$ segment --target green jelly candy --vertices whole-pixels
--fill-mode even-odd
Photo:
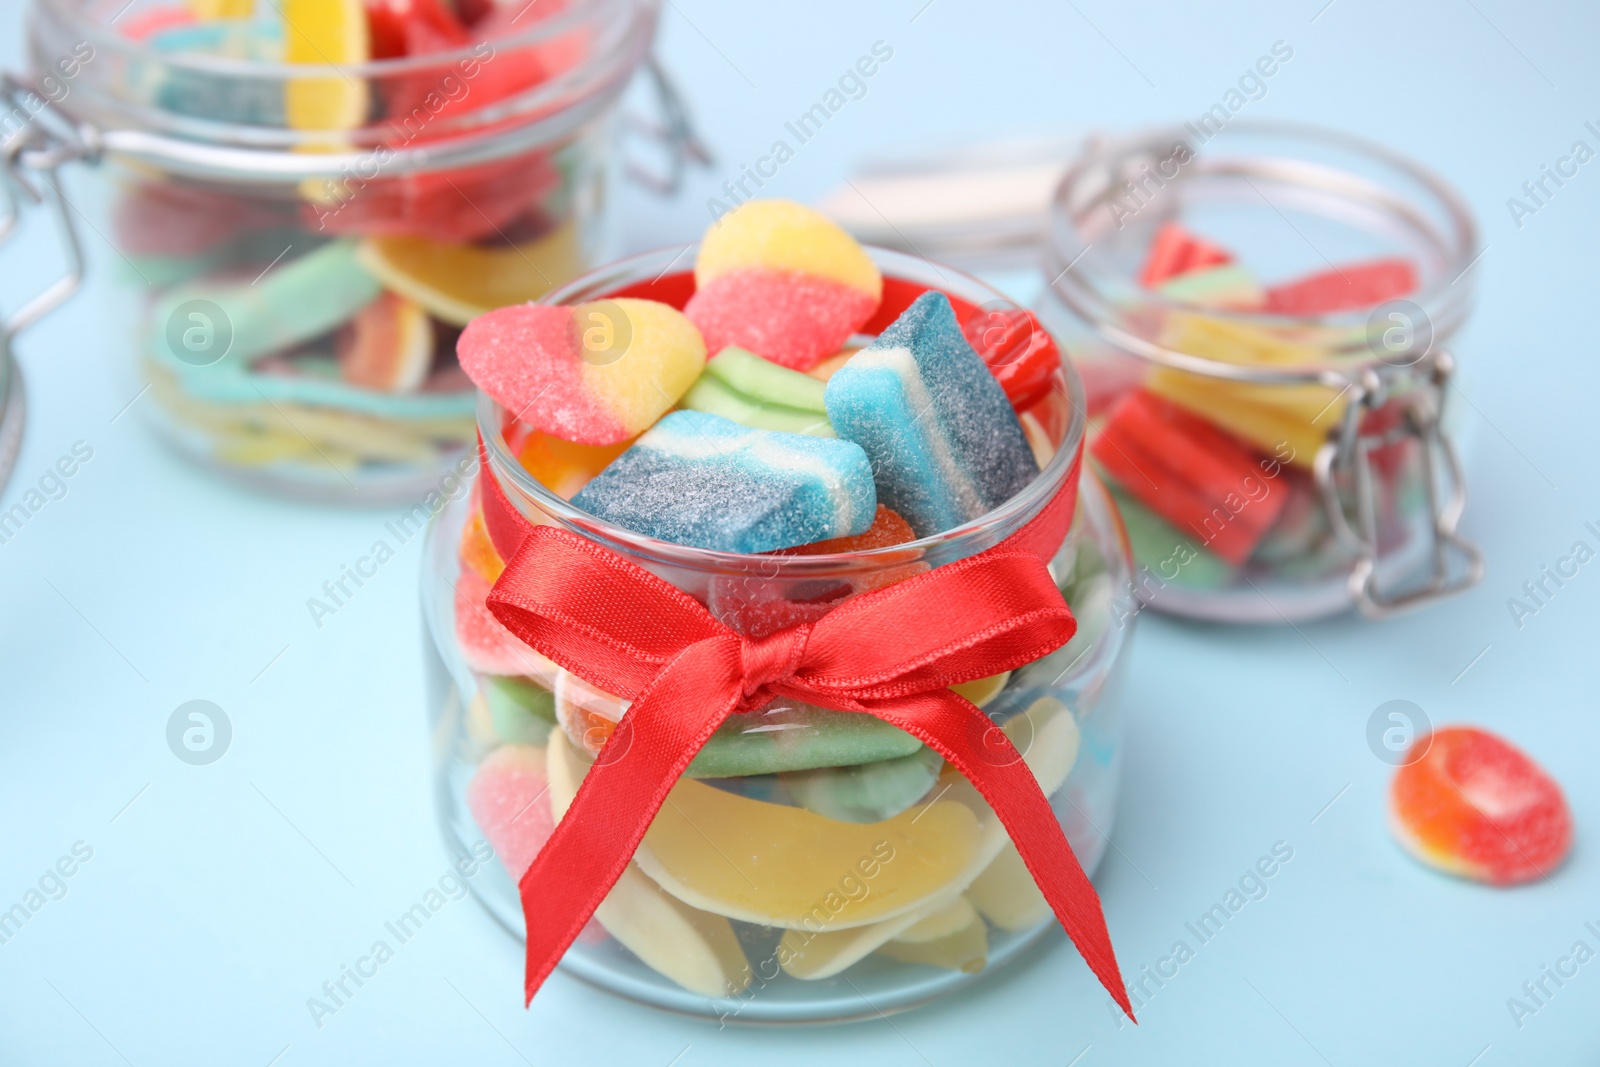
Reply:
[[[515,678],[483,675],[481,686],[495,734],[508,743],[538,745],[544,743],[556,722],[553,693],[532,683]]]
[[[785,368],[738,347],[729,346],[708,362],[706,370],[682,401],[683,407],[719,415],[741,424],[762,429],[824,437],[834,437],[824,404],[825,383],[797,371]]]
[[[1112,494],[1122,515],[1136,562],[1164,582],[1171,582],[1191,589],[1210,589],[1220,587],[1232,580],[1234,570],[1223,560],[1200,546],[1192,539],[1120,490],[1113,489]]]
[[[870,763],[909,755],[924,747],[920,741],[903,731],[865,713],[838,712],[788,700],[728,718],[689,765],[688,776],[695,778],[739,777]]]
[[[261,357],[305,343],[339,327],[381,294],[381,284],[357,262],[355,241],[339,239],[300,257],[269,268],[260,279],[228,282],[198,282],[172,290],[157,306],[153,321],[152,348],[163,361],[188,377],[219,364],[241,369]]]
[[[828,818],[851,823],[875,823],[891,818],[910,808],[932,788],[943,766],[943,758],[934,750],[924,747],[909,755],[855,766],[821,768],[784,774],[779,777],[793,798],[803,807]]]

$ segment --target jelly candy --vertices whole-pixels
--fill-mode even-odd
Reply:
[[[734,344],[791,369],[804,371],[836,352],[876,311],[882,294],[882,278],[871,259],[852,237],[820,213],[787,200],[750,201],[722,217],[703,237],[695,267],[697,291],[684,310],[703,333],[712,352]]]
[[[1015,409],[1021,411],[1040,401],[1050,392],[1055,374],[1061,367],[1059,353],[1049,335],[1030,312],[1022,309],[986,311],[968,320],[963,326],[963,334],[992,372]]]
[[[175,64],[159,70],[154,103],[163,110],[220,122],[273,127],[283,126],[285,119],[284,90],[271,79],[230,77],[201,68]],[[227,59],[264,63],[280,63],[284,48],[282,32],[276,24],[230,20],[180,24],[154,32],[148,42],[151,49],[163,53],[203,54]]]
[[[638,864],[631,861],[595,913],[595,919],[645,964],[685,988],[714,999],[736,994],[749,984],[752,974],[731,924],[724,917],[697,910],[667,894],[640,871]],[[564,816],[588,767],[560,733],[551,735],[547,767],[551,805],[557,822]]]
[[[1273,314],[1311,316],[1370,307],[1409,295],[1418,287],[1415,269],[1409,261],[1398,259],[1383,259],[1341,267],[1269,288],[1265,294],[1265,309]]]
[[[744,777],[893,760],[923,751],[923,743],[901,730],[870,715],[835,711],[780,697],[757,709],[729,717],[692,761],[686,773],[693,778]],[[571,741],[592,756],[598,754],[626,710],[628,703],[563,670],[554,682],[556,716]]]
[[[535,431],[528,434],[518,450],[519,461],[527,471],[558,496],[570,500],[602,470],[631,446],[632,439],[609,445],[592,445],[576,444],[552,435]]]
[[[536,240],[502,248],[435,241],[419,236],[376,236],[362,242],[358,260],[388,288],[415,301],[441,320],[461,327],[495,309],[534,300],[577,273],[580,263],[575,227],[569,223]]]
[[[880,549],[910,542],[916,539],[915,533],[904,519],[890,509],[879,504],[872,523],[865,531],[855,535],[818,541],[781,550],[783,555],[810,555],[848,553]]]
[[[468,807],[475,821],[513,879],[520,879],[552,833],[555,823],[548,796],[547,755],[544,747],[508,743],[492,751],[477,768],[466,790]]]
[[[280,0],[285,31],[285,59],[287,63],[323,66],[361,64],[370,59],[370,46],[366,15],[361,0]],[[365,125],[371,101],[365,79],[340,74],[331,76],[291,78],[285,85],[285,115],[290,129],[328,131],[353,129]]]
[[[492,585],[474,571],[465,569],[458,576],[455,591],[455,634],[464,658],[473,670],[491,675],[524,675],[553,681],[555,669],[549,660],[520,641],[489,612],[485,602]]]
[[[1000,929],[1010,932],[1021,932],[1032,928],[1050,918],[1051,909],[1023,862],[1014,845],[1009,842],[967,890],[966,896],[983,917]]]
[[[708,362],[704,373],[682,400],[683,407],[719,415],[746,426],[777,431],[827,437],[834,436],[824,404],[825,385],[812,377],[773,363],[737,347],[725,348]]]
[[[901,962],[942,968],[972,974],[980,972],[987,966],[988,948],[987,934],[983,921],[974,914],[965,926],[940,938],[921,941],[908,940],[905,936],[891,939],[878,949],[878,953]]]
[[[1205,420],[1146,391],[1139,389],[1127,395],[1110,414],[1090,448],[1097,463],[1118,481],[1123,490],[1233,565],[1245,562],[1282,510],[1288,494],[1267,475],[1253,452]]]
[[[248,19],[254,14],[254,0],[187,0],[187,6],[195,18],[201,20],[232,19]]]
[[[358,313],[342,333],[338,353],[341,374],[349,384],[385,392],[407,392],[416,390],[427,377],[434,356],[434,333],[432,324],[423,308],[387,291]]]
[[[1144,388],[1190,410],[1281,461],[1309,469],[1330,428],[1339,425],[1347,400],[1334,388],[1321,385],[1254,384],[1234,382],[1160,366],[1149,373]],[[1169,315],[1161,338],[1164,346],[1220,362],[1253,366],[1301,366],[1322,362],[1326,352],[1319,346],[1291,341],[1265,329],[1194,314]]]
[[[1153,240],[1140,276],[1140,284],[1147,288],[1154,288],[1171,278],[1193,271],[1232,263],[1232,257],[1228,252],[1204,241],[1171,221],[1160,226]]]
[[[555,724],[554,696],[548,689],[516,678],[484,675],[480,684],[495,735],[503,741],[515,744],[541,745],[546,742]]]
[[[460,362],[471,380],[517,417],[537,429],[576,443],[600,445],[622,442],[649,427],[688,390],[705,366],[705,347],[695,326],[677,310],[654,301],[626,298],[570,307],[524,305],[502,308],[471,321],[456,345]]]
[[[471,37],[451,10],[438,0],[366,0],[365,7],[371,41],[371,56],[375,61],[409,55],[423,55],[465,47],[471,43]]]
[[[849,442],[746,428],[724,418],[695,411],[676,411],[666,416],[573,498],[573,504],[611,523],[666,541],[727,552],[758,553],[824,539],[857,534],[870,527],[876,508],[872,469],[862,448]]]
[[[190,367],[195,356],[210,357],[208,348],[225,328],[233,340],[224,357],[231,365],[247,364],[264,355],[315,339],[345,322],[380,295],[378,280],[357,264],[354,243],[339,240],[271,270],[253,284],[247,279],[236,282],[199,282],[177,288],[162,298],[152,322],[164,334],[153,347],[181,368]],[[202,313],[179,314],[192,301],[205,301],[222,308],[227,323],[212,322]],[[186,352],[171,351],[164,332],[173,321],[193,323],[180,333]]]
[[[979,919],[977,912],[969,901],[963,896],[956,896],[953,901],[927,915],[916,923],[897,934],[893,940],[911,943],[931,942],[961,931]]]
[[[488,583],[492,585],[504,571],[506,564],[495,547],[488,533],[486,524],[481,508],[475,505],[462,531],[458,549],[458,556],[464,568],[471,570]]]
[[[1512,885],[1545,876],[1560,864],[1573,844],[1572,814],[1558,785],[1531,758],[1501,738],[1475,727],[1450,727],[1416,739],[1405,763],[1395,773],[1390,792],[1391,828],[1402,845],[1424,863],[1458,876],[1497,885]]]
[[[930,536],[974,519],[1011,498],[1039,473],[1019,421],[1002,389],[961,333],[947,296],[936,291],[923,294],[867,348],[859,352],[829,380],[825,398],[835,433],[867,450],[882,502],[905,518],[919,536]]]
[[[833,930],[819,924],[816,930],[789,930],[782,935],[776,955],[785,973],[802,980],[818,980],[832,977],[875,952],[900,932],[916,924],[930,912],[926,907],[884,921],[862,926]]]
[[[827,767],[788,773],[779,776],[791,796],[803,807],[829,818],[852,823],[876,823],[899,814],[927,795],[942,770],[943,758],[936,752],[925,747],[908,756],[845,767]]]
[[[1249,309],[1261,306],[1265,298],[1262,288],[1252,273],[1237,265],[1226,265],[1191,271],[1170,279],[1159,286],[1158,291],[1169,299],[1203,307]]]
[[[795,930],[862,926],[912,912],[955,879],[970,864],[980,842],[979,818],[963,804],[941,801],[912,808],[888,820],[864,825],[841,823],[803,809],[751,800],[685,778],[675,785],[635,855],[640,868],[666,890],[692,906],[736,919]],[[871,893],[856,901],[840,894],[840,876],[855,876],[860,864],[860,876],[870,877]]]

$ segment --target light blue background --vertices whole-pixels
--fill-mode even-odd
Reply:
[[[1199,114],[1279,38],[1296,52],[1249,113],[1333,123],[1400,147],[1451,177],[1480,214],[1488,250],[1480,265],[1481,308],[1460,346],[1474,497],[1465,523],[1491,561],[1483,586],[1449,605],[1381,626],[1345,619],[1292,629],[1224,629],[1142,618],[1124,691],[1131,722],[1121,813],[1099,884],[1125,971],[1154,962],[1278,840],[1295,858],[1149,1004],[1140,1027],[1118,1028],[1087,971],[1061,938],[968,995],[887,1021],[789,1034],[726,1028],[638,1008],[558,975],[524,1012],[518,949],[470,900],[451,904],[319,1031],[304,1006],[447,866],[434,826],[421,686],[416,540],[318,630],[304,601],[379,536],[390,512],[316,508],[254,496],[195,472],[157,446],[125,406],[126,336],[92,293],[21,342],[32,402],[27,440],[6,507],[79,439],[95,457],[0,553],[0,899],[7,906],[80,839],[95,855],[0,953],[0,1064],[630,1063],[1080,1064],[1266,1062],[1280,1064],[1592,1064],[1600,1054],[1600,961],[1590,963],[1519,1029],[1505,1002],[1600,923],[1600,730],[1594,714],[1600,563],[1592,563],[1519,630],[1505,601],[1598,521],[1595,332],[1600,160],[1518,229],[1504,201],[1600,120],[1594,6],[1485,0],[1204,3],[980,3],[964,0],[739,4],[673,0],[665,13],[662,46],[722,163],[676,206],[625,194],[623,240],[635,247],[691,238],[705,222],[704,198],[739,162],[753,160],[876,39],[892,44],[895,58],[783,171],[769,191],[804,199],[823,194],[859,155],[891,141],[950,145],[1003,134],[1125,127]],[[1517,741],[1564,783],[1579,825],[1574,856],[1550,881],[1503,892],[1446,879],[1407,860],[1384,828],[1388,768],[1368,751],[1364,727],[1375,706],[1394,697],[1417,701],[1436,722],[1483,723]],[[174,707],[199,696],[226,708],[236,735],[223,761],[200,769],[174,760],[162,735]],[[50,268],[50,245],[37,226],[0,264],[6,303]],[[20,0],[0,0],[6,59],[18,53]],[[103,274],[115,256],[91,235],[93,263]]]

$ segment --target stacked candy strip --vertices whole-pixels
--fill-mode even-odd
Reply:
[[[547,150],[448,171],[384,173],[385,159],[452,136],[452,121],[541,84],[583,62],[587,46],[577,31],[515,50],[495,45],[555,14],[548,5],[517,20],[522,6],[416,0],[295,0],[257,6],[250,0],[194,0],[186,6],[146,9],[124,29],[156,52],[317,66],[452,55],[435,66],[371,81],[341,74],[275,80],[216,76],[185,68],[136,70],[152,106],[203,120],[297,130],[312,136],[306,150],[355,151],[341,141],[342,131],[375,128],[389,144],[366,153],[373,164],[349,179],[306,181],[298,203],[172,178],[141,177],[129,183],[116,211],[118,243],[143,282],[164,287],[148,318],[143,362],[157,400],[183,432],[228,464],[305,470],[315,476],[432,466],[473,439],[473,392],[453,353],[460,328],[491,309],[534,298],[577,273],[582,265],[564,153],[582,148]]]
[[[862,349],[850,340],[877,312],[884,285],[867,254],[831,222],[796,203],[754,202],[725,217],[708,233],[684,310],[630,296],[567,307],[513,305],[476,318],[460,336],[460,365],[508,414],[507,442],[538,481],[592,517],[658,540],[723,552],[813,554],[889,549],[963,524],[1008,501],[1040,472],[1015,400],[1037,403],[1057,367],[1030,315],[960,322],[943,293],[924,293]],[[936,752],[888,723],[787,700],[729,719],[695,757],[626,873],[596,915],[600,927],[673,982],[710,997],[735,995],[752,975],[735,923],[782,930],[781,967],[796,978],[824,979],[876,952],[903,961],[970,971],[985,965],[990,930],[1025,931],[1048,919],[1049,910],[987,806]],[[627,712],[627,703],[544,660],[499,626],[482,601],[504,567],[475,505],[461,534],[455,622],[459,648],[481,682],[468,725],[492,751],[468,788],[469,807],[514,878],[522,875]],[[958,687],[974,703],[1008,710],[1007,733],[1033,736],[1026,755],[1047,796],[1062,787],[1077,755],[1077,722],[1057,700],[1013,687],[1011,672]],[[753,632],[801,620],[847,595],[926,570],[913,553],[854,582],[820,582],[815,603],[784,600],[761,582],[714,578],[703,596],[715,614]],[[870,900],[816,929],[815,905],[841,869],[873,884]],[[1076,587],[1100,595],[1110,582],[1082,567]],[[510,817],[531,804],[536,818]]]
[[[1119,384],[1119,398],[1106,403],[1089,451],[1112,482],[1139,560],[1192,588],[1212,588],[1232,582],[1241,566],[1310,577],[1317,568],[1343,566],[1308,475],[1320,447],[1343,418],[1347,401],[1338,390],[1320,385],[1270,385],[1236,382],[1159,366]],[[1416,287],[1415,270],[1405,261],[1388,259],[1352,265],[1267,287],[1225,250],[1168,221],[1154,237],[1139,279],[1168,303],[1160,338],[1165,347],[1225,364],[1290,367],[1322,361],[1327,350],[1317,328],[1273,332],[1208,313],[1211,309],[1312,317],[1364,308],[1406,295]],[[1397,450],[1375,454],[1375,465],[1385,477],[1395,478],[1404,455]],[[1365,429],[1375,432],[1399,416],[1397,406],[1369,414]]]

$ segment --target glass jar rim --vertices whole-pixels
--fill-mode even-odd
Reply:
[[[1074,466],[1087,425],[1084,385],[1064,354],[1048,395],[1060,398],[1069,407],[1069,420],[1053,455],[1033,480],[999,507],[949,530],[898,545],[852,552],[808,555],[742,554],[687,546],[652,538],[607,522],[577,508],[545,486],[523,467],[503,438],[506,409],[480,389],[476,420],[492,469],[487,474],[507,483],[567,528],[588,537],[603,539],[664,564],[725,572],[749,572],[754,565],[764,577],[820,577],[836,575],[843,569],[902,565],[924,558],[936,550],[960,553],[964,545],[975,545],[1002,528],[1013,533],[1042,509],[1062,487]],[[665,277],[681,262],[693,263],[698,242],[651,251],[620,259],[590,272],[540,298],[539,304],[566,305],[612,296],[628,286]],[[887,279],[894,278],[928,286],[967,301],[1024,310],[1022,306],[978,278],[923,258],[875,246],[863,246]]]
[[[365,125],[346,130],[302,130],[186,115],[151,106],[116,85],[103,88],[80,74],[78,86],[60,105],[74,121],[89,123],[94,152],[189,177],[251,183],[264,181],[292,183],[347,174],[366,165],[383,150],[382,168],[394,175],[451,169],[494,161],[539,148],[581,126],[622,91],[652,41],[661,0],[581,0],[513,37],[491,42],[496,52],[526,49],[589,24],[606,31],[590,58],[542,83],[458,117],[491,118],[486,128],[468,128],[444,138],[392,147],[382,126]],[[484,63],[479,41],[454,51],[349,64],[297,64],[200,54],[159,52],[87,14],[94,0],[35,0],[30,9],[29,34],[36,64],[71,41],[84,40],[111,58],[96,63],[95,69],[119,72],[145,65],[194,76],[288,82],[319,77],[378,80],[436,72],[448,77],[469,63]],[[69,103],[81,94],[87,106]]]
[[[1447,270],[1406,298],[1424,308],[1440,308],[1435,338],[1446,337],[1463,323],[1472,303],[1471,285],[1455,288],[1481,257],[1477,225],[1469,206],[1450,184],[1426,166],[1379,143],[1336,129],[1291,120],[1232,120],[1196,145],[1189,124],[1147,128],[1114,140],[1091,140],[1063,174],[1051,199],[1045,245],[1047,288],[1111,343],[1145,360],[1204,375],[1265,384],[1346,382],[1370,370],[1385,376],[1406,368],[1367,348],[1363,354],[1339,353],[1336,359],[1287,365],[1261,366],[1233,364],[1165,347],[1113,325],[1116,305],[1106,291],[1133,281],[1127,272],[1098,263],[1077,231],[1081,209],[1073,206],[1079,187],[1112,160],[1140,152],[1185,146],[1197,159],[1204,147],[1227,137],[1279,137],[1342,150],[1408,180],[1430,198],[1446,226],[1429,230],[1446,259]],[[1253,309],[1201,307],[1139,286],[1139,306],[1165,314],[1202,314],[1208,319],[1269,333],[1306,328],[1348,330],[1365,326],[1373,308],[1309,315],[1274,313]],[[1417,204],[1369,179],[1320,163],[1298,160],[1272,160],[1280,165],[1276,177],[1317,187],[1340,181],[1346,194],[1379,200],[1416,221],[1423,218]]]

